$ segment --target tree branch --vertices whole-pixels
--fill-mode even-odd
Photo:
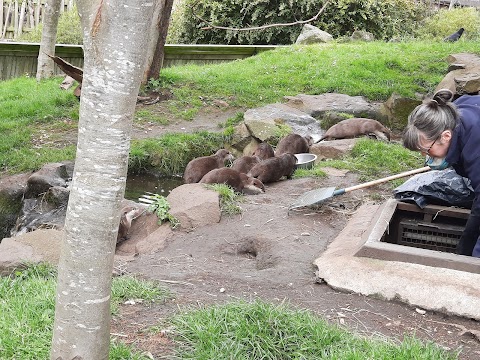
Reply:
[[[217,29],[236,31],[243,31],[262,30],[267,28],[285,26],[291,26],[299,24],[303,24],[311,22],[317,20],[319,16],[323,13],[330,0],[327,0],[317,14],[313,17],[309,19],[305,20],[288,23],[282,23],[270,24],[262,26],[246,28],[237,28],[218,26],[214,25],[210,22],[204,19],[199,16],[193,11],[193,15],[198,19],[203,22],[209,25],[200,29],[204,30]],[[196,5],[194,5],[191,10],[195,10]]]

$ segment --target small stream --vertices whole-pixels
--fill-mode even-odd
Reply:
[[[170,192],[170,191],[184,183],[183,178],[178,176],[176,177],[162,177],[151,174],[140,174],[136,175],[128,175],[126,183],[125,199],[132,200],[138,202],[138,198],[147,192],[159,194],[166,197]]]

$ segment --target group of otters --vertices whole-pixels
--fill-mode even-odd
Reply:
[[[251,155],[245,155],[235,159],[227,149],[220,149],[214,155],[198,157],[192,160],[186,166],[183,177],[185,183],[225,184],[230,186],[237,192],[245,194],[258,194],[265,191],[264,184],[278,181],[284,176],[289,180],[295,171],[297,160],[294,154],[308,153],[312,144],[324,140],[340,139],[372,134],[381,139],[390,140],[390,131],[376,120],[363,118],[354,118],[341,121],[328,129],[318,141],[314,142],[310,135],[303,136],[295,133],[290,134],[280,140],[275,150],[266,142],[261,142]],[[139,216],[139,208],[128,206],[123,209],[117,239],[117,244],[126,239],[133,219]],[[224,163],[234,161],[230,167],[226,167]]]

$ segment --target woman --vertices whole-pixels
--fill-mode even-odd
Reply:
[[[436,164],[440,164],[440,169],[451,165],[458,174],[469,179],[474,190],[475,196],[470,215],[457,247],[457,254],[480,257],[480,110],[480,95],[464,95],[453,101],[453,94],[450,90],[442,89],[435,93],[433,98],[416,107],[408,118],[408,124],[403,137],[404,146],[410,150],[417,151],[434,159]]]

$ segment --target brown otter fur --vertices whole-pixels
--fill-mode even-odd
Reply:
[[[339,122],[328,129],[321,138],[317,141],[348,138],[353,138],[357,136],[373,134],[378,138],[390,141],[391,135],[390,130],[385,127],[379,122],[375,120],[366,118],[351,118]]]
[[[205,174],[214,169],[224,167],[227,160],[233,160],[233,156],[228,150],[224,149],[219,149],[214,155],[199,157],[192,160],[188,163],[185,169],[184,175],[184,179],[185,183],[196,183],[200,181]]]
[[[235,159],[233,163],[231,168],[241,173],[249,173],[247,172],[262,160],[257,156],[242,156],[242,157]]]
[[[258,164],[253,167],[247,175],[254,177],[258,179],[263,183],[276,182],[284,176],[286,176],[289,180],[295,170],[296,158],[292,153],[287,153],[271,158],[265,159]]]
[[[257,156],[262,160],[275,156],[273,147],[269,144],[265,142],[261,142],[257,147],[255,151],[253,152],[252,156]]]
[[[121,216],[119,226],[117,237],[117,244],[123,241],[128,239],[128,233],[131,227],[132,221],[142,214],[144,210],[137,207],[131,206],[127,206],[121,209]]]
[[[280,140],[277,146],[275,152],[276,157],[285,153],[297,154],[302,153],[309,153],[309,147],[313,142],[311,136],[307,135],[308,136],[302,136],[298,134],[290,134]]]
[[[246,194],[258,194],[265,191],[264,184],[259,180],[231,168],[223,167],[225,168],[220,168],[209,171],[200,181],[200,183],[217,184],[225,184],[231,186],[236,192],[240,192]]]

